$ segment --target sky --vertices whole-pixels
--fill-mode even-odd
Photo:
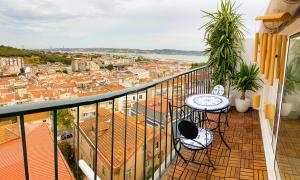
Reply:
[[[201,10],[210,11],[216,11],[220,4],[220,0],[0,0],[0,44],[7,45],[19,48],[26,48],[30,49],[35,48],[97,48],[95,47],[111,48],[163,49],[201,50],[206,46],[203,40],[203,30],[199,29],[206,21]],[[253,38],[255,33],[259,29],[260,24],[254,20],[256,16],[263,15],[268,4],[269,0],[238,0],[235,2],[239,5],[238,12],[243,14],[244,23],[247,28],[247,38]]]

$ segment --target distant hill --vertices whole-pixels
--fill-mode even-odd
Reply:
[[[19,49],[7,46],[0,45],[0,56],[5,57],[19,56],[22,57],[29,57],[31,56],[40,54],[40,52],[28,50],[23,49]]]
[[[16,56],[20,57],[24,57],[25,61],[25,63],[30,64],[45,64],[48,62],[60,62],[68,65],[71,64],[72,60],[73,59],[67,58],[67,54],[57,53],[46,52],[34,50],[19,49],[12,47],[0,45],[0,57],[12,57]]]
[[[52,52],[56,52],[83,53],[125,53],[144,54],[155,54],[174,55],[186,55],[203,56],[204,54],[200,51],[187,51],[183,50],[165,49],[161,49],[145,50],[139,49],[119,48],[53,48],[51,49],[41,49],[44,51]]]

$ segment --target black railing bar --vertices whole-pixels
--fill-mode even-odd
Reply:
[[[194,84],[193,89],[193,94],[194,94],[198,93],[196,92],[197,84],[196,85],[197,82],[196,77],[197,79],[196,72],[195,70],[193,73],[194,74],[193,83]]]
[[[196,71],[196,93],[199,94],[198,89],[199,88],[198,83],[198,71]]]
[[[57,154],[58,156],[57,149],[58,151],[57,146],[57,110],[55,110],[57,109],[53,110],[53,132],[54,148],[54,170],[55,180],[58,180],[58,159]]]
[[[98,113],[99,109],[99,103],[96,103],[96,110],[95,125],[95,142],[94,157],[94,180],[97,180],[97,168],[98,152],[98,132],[99,118],[99,114],[98,116],[99,112]]]
[[[167,81],[167,85],[166,100],[167,100],[166,105],[167,106],[166,113],[166,117],[165,121],[166,123],[165,130],[166,134],[164,135],[166,136],[165,139],[166,144],[165,145],[165,168],[167,167],[166,164],[167,157],[167,153],[168,149],[167,151],[168,137],[167,139],[168,135],[168,102],[169,96],[168,98],[169,94],[169,81]]]
[[[190,87],[191,91],[190,93],[192,96],[193,92],[193,86],[194,88],[193,81],[193,72],[191,72],[190,75],[190,83],[191,83]]]
[[[187,76],[187,87],[188,91],[187,92],[187,96],[191,95],[190,94],[190,81],[189,83],[190,79],[190,73],[188,73]]]
[[[22,140],[23,156],[24,165],[25,179],[28,180],[29,180],[29,176],[28,163],[27,154],[26,139],[25,129],[24,122],[24,115],[21,115],[20,118],[20,124],[21,134]]]
[[[197,94],[197,87],[198,89],[197,85],[198,81],[197,83],[197,77],[198,79],[197,75],[197,71],[195,71],[194,74],[194,82],[195,86],[194,89],[194,93]]]
[[[111,172],[110,179],[113,180],[113,175],[114,159],[114,154],[113,156],[114,152],[114,111],[115,103],[115,99],[112,99],[112,120],[111,124],[112,128],[111,137],[112,141],[111,139],[111,170],[110,170]]]
[[[170,141],[170,159],[172,162],[172,155],[171,151],[172,153],[172,149],[173,137],[172,139],[173,135],[173,129],[172,131],[173,127],[173,123],[171,120],[170,124],[171,130],[171,134],[170,138],[171,136]],[[174,79],[172,79],[172,94],[171,99],[172,97],[172,101],[171,104],[173,108],[174,106]],[[172,117],[174,112],[175,111],[169,113],[172,113]]]
[[[77,158],[76,161],[77,159],[76,166],[76,179],[78,180],[79,178],[79,158],[80,160],[79,155],[79,119],[80,115],[79,117],[80,113],[79,112],[80,108],[81,107],[77,106],[77,127],[76,125],[77,132],[76,137],[77,135],[77,150],[76,154]]]
[[[137,126],[138,122],[138,113],[139,115],[138,107],[139,103],[138,105],[138,93],[139,93],[137,90],[136,95],[136,121],[135,128],[136,126],[135,139],[135,153],[134,168],[134,180],[136,180],[136,176],[137,160],[137,144],[138,128],[138,124]]]
[[[176,93],[177,98],[176,102],[176,106],[179,107],[179,108],[182,107],[177,104],[179,103],[178,98],[179,100],[178,93],[179,79],[179,77],[177,77],[177,81],[175,82],[177,82]],[[177,124],[178,112],[178,108],[176,110],[176,123],[175,130],[176,136],[175,136],[177,139]],[[179,104],[181,105],[181,103]]]
[[[184,92],[183,97],[184,95],[183,101],[185,101],[186,97],[186,91],[187,87],[186,82],[186,75],[184,75]],[[184,117],[186,114],[186,110],[187,112],[186,107],[186,106],[184,106]]]
[[[161,146],[162,142],[161,144],[162,132],[162,106],[163,90],[163,83],[161,83],[161,88],[160,93],[161,91],[160,96],[160,124],[159,122],[160,126],[159,128],[160,130],[159,135],[160,139],[159,150],[160,156],[159,160],[159,164],[163,163],[162,162],[162,157],[161,150],[162,152]],[[161,177],[161,166],[159,166],[159,177]]]
[[[125,142],[124,149],[124,163],[123,161],[124,165],[123,174],[123,179],[125,180],[126,164],[126,159],[127,143],[127,115],[128,97],[126,94],[125,99],[125,123],[124,138],[124,144]]]
[[[194,82],[194,72],[191,72],[191,94],[194,94],[194,85],[195,87]]]
[[[174,78],[178,76],[184,75],[196,70],[195,68],[191,70],[187,71],[158,80],[145,84],[134,87],[128,88],[120,91],[110,92],[98,95],[89,96],[83,97],[79,97],[67,99],[61,99],[46,101],[27,103],[29,104],[22,104],[0,107],[0,116],[2,117],[17,116],[21,114],[29,114],[37,112],[50,111],[55,109],[59,109],[70,108],[83,105],[87,105],[106,101],[121,97],[127,94],[135,93],[138,91],[142,91],[147,89],[153,87],[158,84],[163,83]],[[203,69],[209,66],[204,66],[197,69]]]
[[[144,115],[145,113],[144,126],[144,144],[143,148],[144,146],[143,150],[144,148],[143,163],[143,179],[145,179],[146,175],[146,155],[147,147],[146,149],[147,143],[147,136],[146,138],[147,132],[147,116],[148,106],[147,108],[148,104],[148,92],[146,89],[145,106],[145,111]]]
[[[201,82],[201,93],[204,93],[204,80],[203,82],[204,74],[204,73],[201,69],[201,77],[202,75]]]
[[[156,85],[154,88],[154,115],[153,119],[154,119],[153,131],[153,135],[152,150],[152,180],[154,180],[154,168],[155,164],[154,160],[155,162],[154,153],[155,137],[155,131],[156,115]]]

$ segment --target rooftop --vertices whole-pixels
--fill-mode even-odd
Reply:
[[[54,161],[53,142],[52,135],[46,123],[39,123],[37,124],[29,124],[25,126],[26,136],[27,142],[28,163],[30,178],[33,179],[54,179]],[[0,144],[0,179],[24,179],[25,175],[24,174],[23,161],[22,142],[20,136],[4,143]],[[58,150],[58,162],[59,170],[58,175],[60,179],[74,179],[73,175],[71,171],[60,150]]]
[[[101,158],[106,162],[107,166],[110,166],[111,150],[111,144],[112,146],[111,137],[112,131],[111,124],[112,114],[110,110],[103,108],[99,108],[99,119],[100,121],[98,127],[98,152]],[[125,115],[115,111],[114,118],[114,150],[115,148],[114,155],[114,168],[118,169],[123,164],[124,160],[124,144]],[[137,137],[135,137],[136,129],[136,116],[128,116],[127,133],[126,155],[128,160],[135,152],[135,139],[137,138],[137,144],[137,148],[139,148],[143,145],[144,141],[144,125],[138,125],[137,130]],[[95,135],[94,131],[95,125],[95,119],[90,119],[80,123],[81,128],[92,142],[95,142]],[[143,120],[142,117],[139,116],[139,120]]]

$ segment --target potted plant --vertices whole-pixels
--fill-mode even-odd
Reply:
[[[212,79],[213,81],[212,86],[220,84],[224,86],[224,87],[228,86],[228,95],[230,89],[232,77],[234,77],[236,73],[236,68],[239,63],[242,62],[241,55],[243,45],[245,28],[242,21],[242,15],[237,12],[237,7],[235,3],[229,0],[222,0],[221,5],[217,12],[211,12],[201,11],[204,13],[204,17],[208,19],[208,22],[201,27],[205,32],[204,38],[208,48],[204,50],[204,53],[208,54],[208,64],[213,68]]]
[[[293,72],[293,68],[294,69],[292,64],[288,64],[286,68],[285,79],[285,83],[283,93],[282,105],[281,110],[281,116],[287,116],[291,113],[293,106],[292,102],[289,102],[286,100],[287,96],[291,95],[294,93],[295,93],[297,86],[297,81],[295,77],[295,73]]]
[[[249,65],[245,64],[247,63],[242,63],[240,67],[240,71],[237,73],[235,79],[234,77],[234,81],[235,89],[236,89],[241,92],[241,96],[235,99],[235,103],[237,111],[240,112],[246,112],[249,108],[251,103],[250,99],[246,97],[246,92],[248,91],[252,91],[254,92],[258,90],[261,86],[258,82],[262,80],[259,77],[259,69],[255,64]]]

